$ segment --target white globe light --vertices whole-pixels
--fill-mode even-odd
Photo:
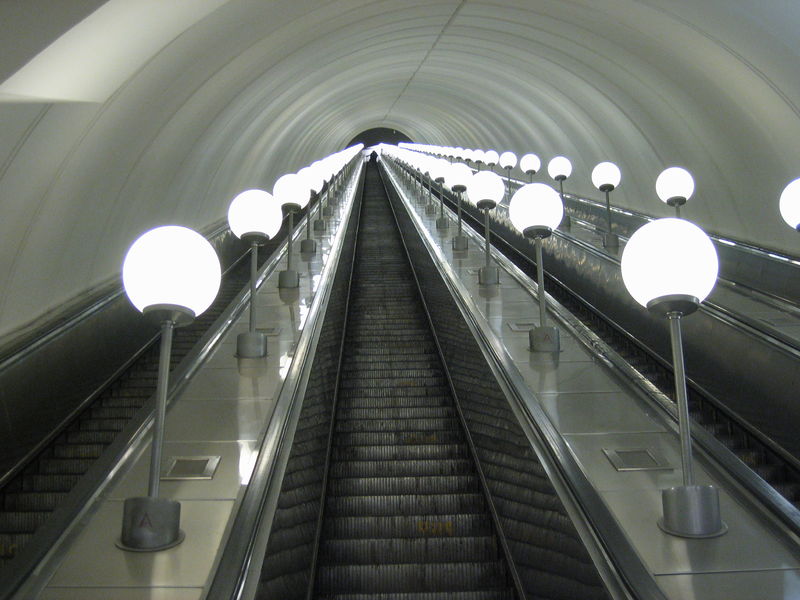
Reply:
[[[203,313],[215,299],[220,285],[221,271],[219,260],[211,244],[197,232],[182,226],[162,226],[146,232],[135,241],[126,254],[122,268],[123,285],[132,304],[142,312],[151,307],[165,305],[182,307],[190,310],[196,317]]]
[[[298,175],[289,173],[282,176],[275,182],[273,189],[273,195],[281,206],[288,204],[296,204],[303,208],[308,204],[310,197],[310,189],[304,179]]]
[[[519,162],[521,170],[526,173],[535,173],[539,171],[541,167],[541,161],[537,155],[532,153],[527,154],[523,155]]]
[[[484,153],[484,162],[488,165],[492,166],[498,163],[499,158],[499,154],[494,150],[489,150]]]
[[[779,207],[781,215],[786,223],[792,228],[800,230],[800,177],[787,185],[780,197]]]
[[[278,233],[282,222],[282,214],[280,204],[266,190],[252,189],[240,193],[232,201],[228,210],[228,220],[231,231],[239,238],[248,233],[254,233],[263,235],[271,239]]]
[[[524,232],[527,228],[532,227],[548,228],[552,230],[557,228],[563,217],[563,204],[559,193],[550,186],[542,183],[531,183],[523,186],[516,191],[512,197],[509,207],[509,217],[513,224],[520,232]]]
[[[485,153],[484,151],[479,149],[475,149],[474,151],[473,149],[473,155],[472,160],[475,162],[485,162]]]
[[[601,191],[610,191],[619,186],[621,179],[621,173],[619,168],[613,162],[601,162],[593,169],[591,177],[594,186]]]
[[[505,193],[505,186],[501,177],[495,173],[490,171],[481,171],[472,175],[467,185],[467,192],[469,201],[476,205],[482,201],[490,201],[497,203],[502,199]]]
[[[472,176],[472,170],[466,165],[462,163],[453,163],[445,176],[445,183],[454,191],[465,191]]]
[[[548,173],[552,179],[557,180],[562,179],[566,179],[572,174],[572,165],[569,159],[563,156],[555,156],[548,164]]]
[[[517,158],[516,154],[510,151],[506,151],[501,154],[499,158],[499,163],[502,168],[506,169],[515,167],[517,163]]]
[[[318,193],[321,191],[324,184],[324,179],[320,162],[315,165],[308,166],[301,169],[297,172],[297,175],[304,179],[305,182],[311,192]]]
[[[656,183],[656,190],[657,194],[662,201],[669,204],[676,199],[688,200],[693,194],[695,185],[692,175],[686,170],[680,167],[671,167],[664,170],[658,177]]]
[[[652,300],[666,296],[677,295],[693,296],[702,302],[713,289],[718,274],[718,260],[716,251],[710,239],[699,227],[688,221],[676,218],[663,218],[646,223],[632,235],[624,249],[621,261],[621,270],[624,283],[632,297],[645,308]]]

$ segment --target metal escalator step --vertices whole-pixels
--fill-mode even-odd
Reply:
[[[67,442],[70,444],[110,444],[116,436],[116,432],[112,431],[69,431],[67,434]]]
[[[400,477],[338,478],[329,480],[329,494],[343,496],[366,495],[428,494],[451,494],[478,491],[479,482],[476,475],[469,475]]]
[[[405,460],[438,459],[468,458],[469,454],[465,444],[417,444],[411,445],[407,444],[399,445],[390,445],[337,446],[332,451],[333,460],[354,460],[358,461],[375,460]]]
[[[479,591],[454,591],[419,593],[391,593],[366,594],[354,593],[317,595],[315,600],[514,600],[515,596],[511,590],[481,590]]]
[[[81,419],[79,426],[82,431],[113,431],[117,432],[122,430],[128,422],[127,419]]]
[[[376,408],[361,409],[346,407],[348,408],[340,408],[337,414],[337,420],[359,420],[382,419],[407,419],[448,418],[456,416],[455,409],[449,406],[425,406],[421,407],[398,407]]]
[[[400,516],[352,517],[340,517],[332,515],[325,519],[323,534],[326,539],[342,538],[357,539],[384,538],[413,538],[446,537],[485,536],[493,534],[491,519],[487,514],[445,514],[439,515],[411,514]]]
[[[423,342],[418,342],[398,341],[389,336],[385,339],[371,342],[363,342],[355,346],[349,346],[345,348],[345,363],[352,357],[391,356],[401,358],[407,356],[411,356],[415,357],[424,354],[428,354],[435,351],[436,347],[433,341],[427,340]]]
[[[58,505],[68,494],[64,492],[50,492],[46,493],[36,492],[13,492],[4,494],[4,510],[11,511],[53,511]]]
[[[153,389],[150,393],[137,396],[116,396],[111,394],[107,394],[102,397],[100,401],[100,406],[107,407],[134,407],[138,409],[145,404],[147,400],[151,397],[155,390]]]
[[[19,533],[33,533],[49,516],[49,512],[29,511],[22,512],[18,511],[5,511],[0,514],[0,533],[16,534]]]
[[[396,419],[392,420],[374,419],[363,419],[337,422],[335,431],[344,433],[349,432],[368,432],[372,431],[377,432],[400,431],[411,432],[409,431],[426,432],[448,430],[454,429],[459,425],[454,416],[449,418],[413,419]]]
[[[139,408],[136,406],[97,406],[91,408],[89,412],[90,417],[94,419],[128,419],[132,418]]]
[[[342,389],[355,389],[359,390],[373,388],[386,388],[388,385],[391,389],[412,387],[415,388],[443,388],[447,385],[447,381],[444,376],[415,377],[411,376],[407,377],[400,377],[387,381],[384,379],[362,378],[354,379],[344,379],[341,383]]]
[[[394,380],[401,380],[411,378],[439,378],[443,376],[442,372],[440,368],[415,369],[395,367],[396,366],[384,363],[373,363],[373,368],[369,369],[359,369],[356,381],[361,381],[371,379],[381,379],[390,384]]]
[[[413,514],[438,515],[445,514],[473,514],[482,513],[487,509],[483,496],[478,492],[458,494],[438,494],[374,496],[335,496],[328,499],[327,506],[331,514],[339,517],[346,516],[361,516],[365,517]]]
[[[81,475],[63,474],[27,474],[23,477],[22,484],[22,491],[45,492],[68,492],[80,479]]]
[[[362,409],[401,408],[444,406],[452,406],[452,398],[448,395],[432,395],[404,396],[391,398],[357,397],[339,399],[339,410]]]
[[[330,476],[335,478],[342,477],[375,477],[436,476],[459,475],[473,472],[474,468],[471,461],[466,459],[448,459],[426,460],[391,460],[353,461],[340,461],[331,465]]]
[[[443,394],[449,389],[443,385],[431,388],[427,388],[416,386],[402,386],[382,387],[378,386],[363,388],[348,387],[339,388],[338,393],[340,398],[345,400],[353,398],[359,399],[370,398],[387,398],[418,397],[429,394],[433,397],[439,398]]]
[[[53,446],[53,457],[62,459],[71,458],[98,458],[103,452],[106,446],[102,444],[85,444],[64,443]]]
[[[323,593],[356,592],[382,593],[475,591],[482,589],[502,590],[506,587],[504,566],[498,561],[493,562],[413,564],[341,565],[320,567],[317,574],[317,586]]]
[[[462,443],[463,437],[459,430],[447,429],[436,431],[418,431],[410,430],[374,432],[337,432],[336,441],[337,446],[388,445],[421,445]]]
[[[86,459],[70,458],[48,458],[39,460],[39,470],[41,474],[68,474],[81,475],[86,472],[93,462],[91,458]]]
[[[321,545],[320,555],[327,564],[376,564],[381,562],[402,563],[417,563],[440,562],[447,558],[456,556],[460,559],[471,562],[494,560],[498,558],[499,549],[494,536],[478,536],[476,537],[446,537],[383,539],[372,539],[368,540],[350,539],[324,540]]]

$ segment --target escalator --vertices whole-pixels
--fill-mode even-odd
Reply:
[[[33,538],[36,532],[62,504],[75,486],[153,396],[156,388],[159,354],[159,344],[153,341],[130,366],[71,421],[63,424],[61,429],[43,449],[0,488],[0,573],[7,563],[13,568],[12,560]],[[171,369],[175,368],[194,347],[203,335],[235,298],[249,280],[249,260],[238,260],[223,276],[216,299],[206,312],[187,326],[175,330],[171,356]],[[273,239],[260,255],[262,265],[285,238],[285,232]]]
[[[371,163],[367,168],[334,400],[317,390],[306,394],[271,527],[257,598],[337,600],[502,600],[516,598],[608,598],[600,578],[555,492],[529,448],[522,448],[505,420],[510,412],[503,397],[503,409],[494,408],[487,381],[478,405],[462,404],[432,326],[432,318],[423,300],[377,167]],[[490,428],[506,438],[486,436]],[[482,438],[476,447],[470,429]]]

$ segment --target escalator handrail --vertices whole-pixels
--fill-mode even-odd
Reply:
[[[259,449],[247,489],[230,527],[206,599],[211,600],[227,600],[253,597],[256,589],[286,466],[291,452],[292,440],[303,404],[302,400],[325,315],[331,290],[356,194],[363,183],[363,166],[359,160],[352,178],[360,184],[351,186],[345,204],[347,211],[332,242],[329,256],[324,268],[292,360],[268,424],[257,445]]]

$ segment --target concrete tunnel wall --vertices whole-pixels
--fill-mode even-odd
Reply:
[[[574,171],[564,190],[599,197],[589,181],[591,168],[602,159],[616,161],[623,171],[623,182],[611,202],[660,217],[673,213],[654,196],[654,180],[664,167],[678,164],[694,172],[698,189],[684,215],[708,230],[797,256],[798,238],[781,220],[776,204],[783,186],[800,174],[797,146],[800,135],[800,3],[737,0],[198,0],[189,7],[181,0],[6,0],[0,10],[0,348],[118,280],[122,258],[133,239],[152,226],[173,223],[202,229],[223,218],[232,195],[249,186],[270,189],[278,177],[339,149],[359,132],[374,127],[397,128],[418,142],[538,153],[545,160],[562,153],[573,159]]]

